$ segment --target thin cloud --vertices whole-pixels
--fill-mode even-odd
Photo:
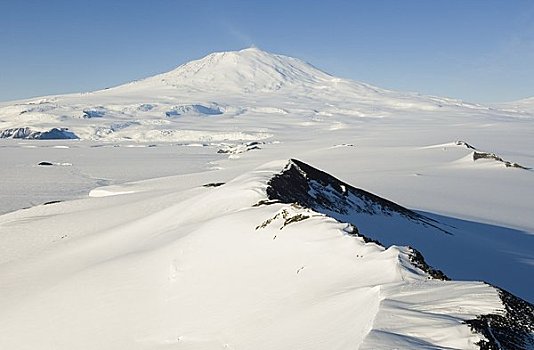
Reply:
[[[251,36],[245,33],[245,32],[238,28],[233,24],[223,19],[220,23],[222,28],[227,34],[227,35],[240,44],[240,46],[247,47],[256,47],[255,43]]]

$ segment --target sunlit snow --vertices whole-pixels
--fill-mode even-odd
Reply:
[[[332,76],[303,61],[254,49],[217,53],[181,66],[172,71],[102,91],[30,99],[0,104],[0,152],[2,161],[0,189],[0,342],[1,349],[474,349],[484,337],[464,323],[481,315],[505,313],[498,290],[482,281],[492,283],[528,301],[533,302],[534,258],[534,150],[534,112],[527,101],[498,106],[485,106],[447,98],[392,91]],[[350,210],[337,212],[325,206],[306,207],[267,198],[270,180],[290,165],[290,159],[298,159],[343,181],[338,188],[312,183],[311,197],[349,198]],[[366,206],[352,197],[351,186],[390,200],[438,224],[426,226],[380,210],[354,211]],[[453,281],[436,280],[414,263],[410,246],[421,252],[429,265],[446,273]],[[380,241],[382,245],[364,241],[363,236]],[[475,157],[476,151],[496,157]],[[352,223],[362,236],[352,231]]]

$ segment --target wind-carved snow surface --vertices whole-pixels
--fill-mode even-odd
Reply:
[[[371,349],[392,347],[409,349],[474,349],[484,335],[472,331],[466,322],[488,314],[504,315],[504,307],[496,289],[482,282],[453,282],[436,280],[412,263],[413,252],[407,247],[392,246],[387,248],[360,238],[350,226],[304,206],[269,202],[266,190],[280,167],[279,163],[267,165],[221,185],[204,187],[193,183],[203,180],[188,176],[182,180],[190,182],[189,188],[167,193],[148,191],[143,183],[128,185],[128,191],[113,190],[114,196],[59,203],[1,216],[0,226],[12,229],[3,233],[0,303],[2,308],[0,344],[2,348],[32,349],[75,348],[152,349],[172,346],[194,349],[235,348],[280,349],[295,348],[322,349],[326,347]],[[154,188],[176,185],[176,179],[163,179]],[[38,240],[32,238],[32,232],[40,232]]]
[[[534,221],[532,216],[534,191],[532,141],[534,115],[529,111],[506,106],[488,107],[458,100],[391,91],[329,75],[300,60],[248,48],[239,52],[215,53],[166,73],[102,91],[49,97],[0,104],[0,132],[9,139],[1,140],[0,230],[0,349],[15,349],[326,349],[430,349],[528,349],[532,338],[532,305],[512,295],[533,301]],[[77,136],[77,140],[34,140],[27,137],[55,129]]]

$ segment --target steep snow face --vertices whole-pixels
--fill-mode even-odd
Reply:
[[[267,164],[222,184],[205,183],[210,174],[189,175],[101,189],[111,195],[38,207],[1,216],[2,239],[0,273],[0,347],[8,349],[164,349],[168,348],[201,349],[378,349],[395,347],[401,349],[476,349],[479,342],[490,340],[470,329],[468,322],[482,315],[507,316],[497,289],[480,282],[456,282],[435,280],[412,262],[412,251],[406,247],[393,246],[386,248],[374,243],[367,243],[348,225],[305,207],[283,203],[266,203],[268,183],[284,167],[284,161]]]

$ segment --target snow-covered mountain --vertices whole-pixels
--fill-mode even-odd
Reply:
[[[285,89],[307,88],[312,89],[322,85],[329,85],[335,78],[325,73],[307,63],[295,58],[285,56],[270,54],[255,48],[250,48],[235,52],[225,52],[213,53],[201,59],[184,64],[172,71],[133,83],[137,87],[145,88],[152,85],[164,84],[179,89],[183,88],[201,91],[217,91],[225,93],[247,93],[270,92]]]
[[[382,117],[413,111],[424,112],[435,112],[439,115],[454,112],[489,114],[516,115],[516,112],[497,112],[486,107],[456,100],[385,90],[362,83],[334,77],[298,59],[268,53],[255,48],[233,52],[213,53],[199,60],[187,63],[169,72],[109,89],[87,93],[45,97],[0,105],[0,137],[19,138],[69,138],[118,140],[161,141],[223,140],[248,138],[255,139],[262,135],[249,129],[238,133],[219,131],[209,133],[212,124],[223,124],[228,120],[236,117],[261,115],[267,118],[283,116],[288,120],[292,115],[328,118],[334,123],[337,115],[357,118]],[[205,124],[198,118],[218,116]]]
[[[501,103],[498,107],[507,110],[533,114],[534,112],[534,97],[529,97],[531,98],[527,98],[515,101],[505,103]]]
[[[101,91],[30,99],[0,104],[0,178],[0,349],[326,349],[532,349],[534,345],[534,294],[530,281],[534,280],[533,150],[534,115],[525,110],[481,106],[452,99],[397,92],[331,76],[303,61],[254,49],[215,53],[162,74]]]

